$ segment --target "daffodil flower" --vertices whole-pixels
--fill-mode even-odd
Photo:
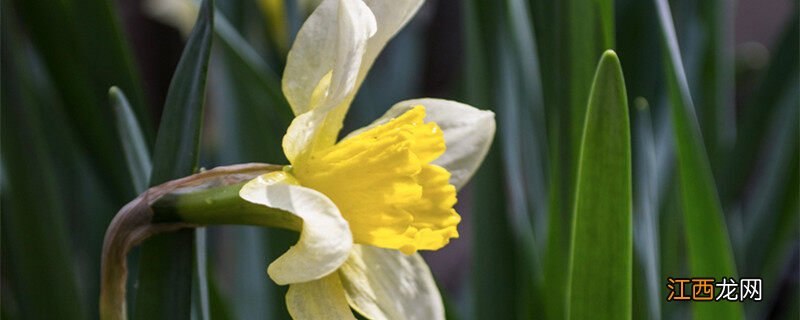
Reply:
[[[239,192],[240,197],[250,202],[292,213],[303,220],[299,242],[268,266],[268,274],[277,284],[290,286],[286,298],[289,313],[296,319],[354,318],[350,308],[371,319],[444,319],[444,310],[440,295],[428,267],[417,251],[439,249],[458,236],[457,226],[461,219],[454,209],[456,193],[474,173],[488,150],[495,132],[494,114],[457,102],[438,99],[420,99],[400,102],[391,107],[386,114],[368,126],[337,140],[345,115],[368,70],[386,43],[415,13],[424,1],[417,0],[324,0],[301,27],[287,58],[283,79],[283,91],[296,116],[283,139],[283,150],[291,165],[251,180]]]

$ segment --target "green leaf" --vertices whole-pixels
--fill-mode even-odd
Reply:
[[[662,227],[659,214],[665,201],[667,191],[672,190],[674,153],[666,99],[666,89],[663,83],[663,66],[660,60],[652,58],[660,55],[660,38],[651,36],[660,34],[655,10],[650,2],[633,0],[618,1],[616,13],[618,55],[623,57],[622,64],[625,71],[626,87],[631,107],[634,215],[634,243],[633,318],[661,319],[674,304],[664,306],[662,260],[662,251],[670,252],[673,248],[682,246],[679,240],[660,241],[662,237],[672,237],[674,232],[661,233]],[[684,259],[679,257],[666,262],[678,264]],[[666,219],[672,224],[674,217],[668,215]]]
[[[140,193],[146,190],[152,167],[149,151],[144,135],[125,95],[119,87],[112,87],[109,91],[109,95],[116,117],[117,128],[133,184],[137,193]]]
[[[496,110],[499,122],[505,124],[499,128],[499,139],[503,165],[502,180],[508,187],[508,204],[506,208],[509,226],[518,252],[515,261],[508,261],[516,264],[518,292],[516,294],[518,313],[516,317],[530,317],[542,311],[541,306],[535,304],[539,299],[532,299],[541,289],[542,280],[541,264],[533,228],[535,220],[532,216],[536,211],[532,202],[545,199],[544,190],[537,190],[542,194],[534,193],[538,198],[528,196],[527,190],[536,188],[536,182],[524,179],[524,176],[537,175],[541,178],[541,173],[535,170],[541,168],[539,154],[529,158],[522,152],[530,149],[531,145],[536,145],[534,135],[524,130],[531,128],[533,119],[522,116],[532,114],[522,112],[520,105],[529,105],[521,94],[530,88],[521,88],[520,83],[531,84],[520,80],[520,75],[515,67],[509,39],[505,36],[498,36],[498,57],[499,61],[496,102]],[[529,143],[520,143],[525,140]]]
[[[135,192],[140,193],[145,191],[148,186],[148,182],[152,169],[152,164],[149,149],[138,122],[131,109],[128,101],[122,90],[115,86],[110,88],[109,93],[109,98],[115,113],[117,130],[119,133],[127,165]],[[129,261],[128,285],[127,296],[129,300],[133,300],[135,292],[135,283],[139,273],[139,267],[136,263],[139,261],[138,254],[130,254]]]
[[[194,276],[196,280],[193,287],[193,309],[194,319],[203,320],[210,320],[210,304],[209,289],[208,270],[207,247],[207,232],[206,228],[197,228],[195,231],[195,259],[194,263],[195,267]]]
[[[198,19],[184,49],[170,85],[153,155],[153,168],[150,179],[150,185],[155,185],[194,173],[198,168],[199,144],[202,124],[206,77],[213,34],[213,0],[205,0],[201,6]],[[188,319],[191,312],[191,299],[194,234],[193,230],[185,230],[153,237],[142,245],[140,264],[140,286],[137,292],[135,315],[137,319]]]
[[[236,319],[231,313],[228,301],[231,300],[226,298],[217,286],[212,268],[208,268],[207,278],[209,279],[209,299],[210,319],[223,320]],[[238,296],[233,296],[229,298],[237,299],[242,298]]]
[[[569,91],[565,93],[569,96],[570,112],[569,117],[571,121],[570,125],[573,155],[573,159],[577,159],[577,152],[580,147],[586,103],[590,93],[590,88],[595,66],[593,62],[604,50],[614,48],[614,31],[613,0],[570,0],[567,5],[568,18],[569,64]]]
[[[119,87],[129,93],[129,98],[132,103],[131,109],[139,123],[146,141],[151,142],[154,135],[154,130],[142,90],[138,73],[133,58],[132,52],[128,46],[114,1],[100,0],[70,0],[78,33],[78,38],[83,46],[82,53],[94,83],[93,89],[101,98],[104,93],[105,89],[113,85]]]
[[[46,129],[52,126],[51,106],[39,99],[42,92],[38,87],[32,55],[21,39],[14,10],[4,0],[1,20],[2,26],[2,66],[2,86],[0,98],[0,140],[2,161],[0,177],[2,181],[0,226],[2,230],[2,265],[3,297],[2,302],[3,316],[17,316],[21,319],[86,319],[86,309],[76,277],[75,262],[68,232],[66,200],[59,192],[58,170],[62,164],[52,151],[54,142],[47,137]]]
[[[498,40],[508,44],[499,46],[497,57],[501,64],[500,85],[509,88],[502,88],[498,100],[503,110],[509,110],[500,114],[501,120],[508,129],[508,134],[503,136],[506,166],[509,171],[508,178],[521,180],[520,190],[525,190],[520,194],[526,210],[530,212],[529,222],[536,228],[536,243],[544,242],[547,205],[547,174],[548,166],[546,122],[541,74],[533,27],[527,3],[521,0],[507,0],[505,14],[508,18],[506,26],[509,30],[510,37],[502,37]],[[503,85],[503,81],[510,82]]]
[[[506,183],[504,172],[500,137],[496,137],[492,147],[472,183],[475,189],[474,210],[472,220],[474,236],[482,241],[476,241],[473,246],[473,269],[472,273],[474,309],[469,311],[478,319],[494,318],[507,319],[516,318],[520,310],[517,284],[522,271],[518,267],[520,248],[515,241],[515,232],[512,228],[506,201],[496,201],[506,196],[502,191]],[[465,23],[467,38],[467,75],[465,81],[467,103],[478,106],[497,106],[498,101],[493,93],[502,86],[487,85],[486,79],[503,79],[498,71],[501,64],[498,60],[492,59],[494,49],[499,43],[496,36],[502,23],[502,13],[501,8],[491,3],[478,1],[470,1],[465,4]]]
[[[193,173],[198,169],[199,149],[199,142],[202,125],[205,94],[205,86],[212,40],[212,33],[214,20],[213,9],[213,0],[205,0],[201,6],[197,22],[190,35],[170,84],[154,150],[154,165],[150,180],[150,185],[155,185]]]
[[[217,14],[215,25],[216,38],[222,46],[222,58],[224,62],[223,83],[232,94],[224,103],[228,108],[221,112],[226,135],[230,136],[221,153],[224,161],[241,162],[249,162],[256,161],[272,163],[287,163],[280,148],[268,148],[264,145],[280,145],[284,132],[293,118],[290,107],[282,93],[278,76],[230,24],[221,14]],[[254,136],[261,137],[260,139],[249,139]]]
[[[578,166],[572,237],[572,244],[568,296],[568,313],[570,319],[631,319],[632,255],[632,208],[630,127],[626,91],[620,63],[614,51],[606,51],[600,60],[589,97]]]
[[[698,11],[697,23],[702,27],[701,31],[707,40],[702,42],[699,54],[700,64],[696,67],[699,80],[695,84],[699,87],[696,91],[698,105],[704,107],[698,109],[698,119],[703,131],[709,157],[713,163],[724,163],[723,157],[734,141],[736,130],[734,94],[734,59],[735,51],[733,38],[734,2],[722,0],[697,1]],[[723,168],[720,166],[712,168],[718,176]]]
[[[736,277],[733,255],[725,221],[695,112],[680,54],[668,2],[664,0],[654,0],[661,27],[667,80],[670,96],[673,127],[677,149],[678,170],[684,216],[684,223],[691,276],[711,277],[718,279],[725,277]],[[742,305],[737,302],[717,302],[715,303],[696,303],[692,305],[695,319],[742,319]]]
[[[274,112],[271,118],[277,118],[276,121],[282,121],[286,127],[293,117],[291,110],[282,92],[280,82],[277,73],[268,66],[259,55],[236,30],[225,17],[218,13],[216,19],[214,30],[217,38],[225,51],[230,57],[229,61],[240,67],[236,69],[246,74],[236,74],[247,78],[251,84],[250,86],[255,88],[271,102],[267,105],[269,110]]]
[[[792,267],[798,236],[798,212],[796,206],[798,190],[798,167],[800,151],[798,121],[800,114],[800,95],[796,89],[800,83],[797,75],[790,81],[792,89],[786,91],[773,112],[765,139],[771,143],[762,145],[759,162],[760,166],[753,168],[756,173],[748,187],[751,191],[744,195],[743,206],[744,217],[743,232],[744,253],[739,261],[742,274],[763,276],[763,292],[778,292],[787,281],[786,271]],[[765,297],[766,303],[760,303],[752,308],[761,319],[770,317],[771,307],[787,298],[782,295],[774,295]]]
[[[634,233],[634,256],[636,264],[633,292],[634,311],[637,307],[641,307],[641,314],[633,314],[637,318],[647,318],[655,320],[661,318],[662,284],[659,266],[659,256],[660,252],[659,235],[658,212],[660,203],[657,167],[656,145],[649,105],[644,98],[639,97],[634,101],[635,111],[633,119],[632,157],[634,173],[633,192],[635,213],[633,217]]]
[[[800,71],[800,59],[797,58],[800,53],[800,44],[797,40],[800,36],[800,14],[795,13],[792,19],[788,21],[775,51],[769,58],[770,64],[765,72],[759,78],[759,82],[748,100],[738,109],[737,135],[733,155],[728,162],[728,169],[724,172],[729,173],[728,177],[722,177],[728,190],[733,191],[723,201],[727,198],[734,198],[749,187],[748,180],[752,174],[752,170],[741,170],[753,168],[760,154],[760,150],[772,124],[771,118],[786,92],[797,92],[797,87],[792,83]]]
[[[76,131],[92,165],[105,176],[101,181],[119,206],[133,194],[128,174],[119,165],[125,161],[120,148],[117,133],[113,127],[113,113],[107,106],[107,88],[115,84],[132,95],[132,108],[144,130],[146,138],[153,136],[141,91],[139,80],[114,11],[112,1],[100,0],[74,1],[43,0],[39,1],[14,1],[33,43],[40,54],[53,81],[68,117],[71,128]],[[109,220],[113,212],[108,212]]]
[[[590,0],[548,1],[534,0],[532,4],[537,38],[542,41],[538,46],[541,59],[542,83],[547,121],[549,172],[550,180],[548,184],[550,195],[548,203],[547,242],[544,251],[544,277],[548,290],[545,306],[548,317],[556,319],[565,317],[565,308],[568,253],[570,246],[570,228],[577,160],[586,106],[595,69],[596,58],[605,50],[614,47],[613,0]]]
[[[219,44],[221,63],[214,66],[222,68],[220,90],[232,93],[218,98],[222,99],[217,105],[226,108],[218,112],[222,138],[218,152],[220,163],[262,162],[279,164],[287,162],[280,147],[282,137],[293,117],[291,110],[281,91],[279,75],[274,71],[280,67],[267,64],[264,59],[219,12],[215,18],[215,41]],[[226,269],[235,270],[229,295],[237,298],[230,300],[230,312],[240,318],[264,317],[268,319],[282,319],[288,317],[284,298],[286,289],[271,282],[264,275],[265,261],[273,261],[297,241],[297,235],[290,232],[263,228],[227,227],[220,231],[231,240],[235,249],[232,254],[236,258],[223,261]]]
[[[474,237],[482,240],[474,242],[473,275],[475,300],[476,304],[474,314],[476,319],[487,319],[495,317],[499,319],[513,319],[517,317],[518,305],[515,294],[519,276],[518,263],[519,259],[518,254],[519,250],[514,240],[511,224],[506,213],[507,208],[504,201],[495,201],[504,197],[502,192],[503,178],[503,169],[498,148],[499,142],[497,138],[475,178],[475,193],[480,196],[474,200],[474,209],[473,226]]]

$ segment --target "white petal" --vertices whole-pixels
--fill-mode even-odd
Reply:
[[[452,175],[450,181],[457,189],[461,189],[470,179],[483,161],[493,141],[496,127],[494,112],[482,110],[465,104],[453,101],[441,99],[424,98],[405,101],[395,104],[382,116],[368,126],[350,133],[347,137],[355,135],[369,128],[385,123],[418,105],[423,105],[426,109],[426,122],[436,122],[443,131],[446,145],[446,150],[444,154],[432,162],[447,169]]]
[[[303,283],[291,284],[286,295],[286,302],[288,310],[292,318],[296,320],[300,320],[309,319],[313,320],[322,319],[355,319],[347,303],[339,276],[335,273],[321,279]]]
[[[295,159],[304,151],[310,151],[310,146],[324,119],[324,114],[319,113],[312,110],[294,118],[290,124],[282,141],[282,148],[287,159],[290,163],[295,164]]]
[[[149,16],[160,22],[174,27],[180,31],[184,36],[188,36],[197,18],[199,7],[193,0],[147,0],[143,2],[143,11]]]
[[[377,28],[374,15],[361,0],[325,0],[311,15],[302,26],[288,55],[283,77],[283,91],[295,114],[298,115],[323,105],[329,108],[339,105],[355,92],[355,84],[369,37],[375,33]],[[330,82],[319,89],[322,94],[317,101],[312,101],[312,95],[325,76],[332,72]]]
[[[334,144],[350,104],[373,62],[386,44],[413,16],[424,1],[422,0],[325,0],[312,14],[302,27],[289,54],[283,80],[283,91],[296,115],[315,112],[293,122],[284,138],[284,151],[291,163],[302,151],[309,152],[316,148],[323,148]]]
[[[386,44],[415,14],[424,2],[424,0],[363,0],[373,13],[379,26],[374,36],[369,39],[359,75],[357,87],[361,84],[373,63]]]
[[[372,319],[418,319],[429,320],[444,319],[444,309],[440,294],[427,265],[419,254],[406,255],[396,250],[385,249],[362,245],[355,245],[350,257],[339,270],[339,274],[351,307],[366,317]]]
[[[249,181],[239,192],[240,197],[250,202],[287,211],[303,219],[303,225],[298,243],[269,265],[268,274],[279,285],[309,281],[319,279],[333,272],[347,259],[353,244],[352,236],[348,224],[332,201],[322,194],[314,190],[285,182],[285,172],[273,172]]]

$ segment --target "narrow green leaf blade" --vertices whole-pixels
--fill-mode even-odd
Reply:
[[[567,7],[569,22],[568,26],[569,56],[569,91],[562,93],[568,96],[571,108],[569,112],[573,161],[577,158],[586,110],[586,102],[588,98],[595,65],[593,63],[598,55],[607,49],[614,48],[613,0],[569,0]],[[575,161],[572,166],[574,171]]]
[[[232,138],[225,147],[233,150],[222,151],[224,160],[237,162],[256,161],[272,163],[286,163],[285,158],[278,148],[263,148],[264,143],[280,145],[281,139],[293,117],[291,110],[281,90],[279,77],[225,18],[219,12],[215,19],[215,34],[222,51],[221,57],[225,67],[224,78],[231,94],[226,101],[226,111],[223,120],[230,120],[225,123],[228,127]],[[249,136],[259,136],[263,139],[243,139]]]
[[[208,273],[207,244],[207,232],[206,228],[197,228],[195,231],[195,258],[194,262],[195,266],[195,281],[193,289],[193,308],[194,318],[200,320],[210,320],[210,308],[209,285]]]
[[[150,184],[155,185],[196,172],[198,167],[199,149],[199,140],[203,117],[203,107],[205,96],[205,85],[212,40],[213,20],[213,0],[205,0],[201,8],[197,22],[189,38],[173,77],[167,96],[154,152],[154,165],[151,177]]]
[[[570,319],[631,319],[632,253],[632,217],[630,129],[625,85],[619,60],[613,51],[607,51],[602,57],[598,66],[588,103],[578,167],[573,225],[568,312]]]
[[[215,44],[220,44],[219,64],[212,66],[221,69],[222,81],[217,82],[224,88],[217,88],[231,94],[215,96],[221,100],[213,105],[225,108],[217,119],[221,125],[220,147],[217,151],[221,162],[226,163],[258,162],[279,163],[287,162],[280,148],[265,148],[264,146],[280,146],[282,137],[293,117],[291,110],[281,91],[279,74],[274,71],[280,68],[275,64],[270,65],[255,49],[219,11],[215,18]],[[289,316],[284,299],[286,288],[264,279],[265,261],[272,261],[298,240],[296,234],[265,228],[226,227],[222,229],[223,236],[229,237],[236,248],[231,254],[234,258],[213,264],[220,269],[233,270],[236,275],[230,279],[229,291],[225,292],[230,299],[230,314],[242,319],[256,318],[283,319]],[[214,277],[210,277],[209,284],[213,290]],[[247,139],[256,136],[260,139]],[[218,311],[212,308],[212,314]]]
[[[558,1],[532,0],[532,10],[537,36],[543,45],[538,45],[541,61],[541,75],[547,121],[549,172],[549,190],[547,234],[544,258],[544,272],[545,286],[548,290],[545,306],[548,318],[561,319],[566,317],[567,269],[571,237],[570,231],[578,152],[580,148],[582,130],[596,59],[604,50],[615,47],[614,33],[613,0],[578,0]]]
[[[760,155],[763,141],[768,141],[765,135],[770,133],[771,119],[772,115],[780,105],[785,92],[797,92],[797,87],[793,81],[800,72],[800,44],[797,40],[800,36],[800,13],[796,12],[791,20],[787,22],[780,40],[770,58],[770,64],[765,72],[761,76],[758,84],[749,98],[737,111],[737,133],[735,145],[726,171],[728,175],[722,178],[731,194],[723,195],[723,202],[738,195],[744,190],[748,188],[748,179],[753,171],[741,169],[754,167]]]
[[[113,113],[107,106],[107,89],[114,84],[126,90],[132,103],[131,107],[139,120],[146,138],[152,137],[148,113],[142,97],[139,79],[114,9],[114,2],[102,0],[44,0],[40,1],[13,1],[18,8],[21,19],[25,22],[26,31],[41,55],[60,98],[69,121],[69,126],[74,129],[91,163],[105,177],[101,181],[119,206],[133,195],[128,173],[119,165],[125,161],[120,148],[117,133],[113,127]],[[107,212],[109,220],[114,212]]]
[[[247,72],[247,76],[253,80],[253,86],[257,86],[261,90],[265,92],[273,103],[269,105],[283,112],[278,114],[282,117],[282,120],[291,121],[292,116],[291,111],[283,95],[279,78],[277,73],[269,67],[254,48],[242,37],[225,17],[221,13],[217,13],[215,19],[215,24],[214,28],[216,36],[226,53],[232,58],[231,61],[241,65],[241,70]]]
[[[500,158],[501,154],[498,149],[499,142],[497,138],[474,180],[476,194],[474,215],[472,224],[475,238],[481,240],[475,242],[473,247],[474,257],[473,264],[474,298],[476,303],[474,311],[475,319],[513,319],[518,317],[519,302],[516,298],[517,286],[521,277],[517,261],[521,261],[522,257],[518,257],[520,250],[513,236],[512,223],[508,218],[506,205],[504,201],[496,201],[504,196],[500,191],[504,183],[502,162]]]
[[[59,190],[60,182],[58,172],[61,159],[54,157],[52,141],[48,139],[46,128],[52,126],[50,108],[54,107],[36,98],[43,93],[35,84],[37,74],[34,70],[33,55],[22,40],[15,9],[3,1],[0,55],[0,74],[2,78],[0,90],[0,146],[0,180],[2,187],[0,206],[0,224],[2,239],[2,264],[0,268],[3,285],[2,318],[17,316],[21,319],[85,319],[87,308],[82,302],[75,266],[74,250],[70,244],[67,220],[68,210],[62,204],[66,202]]]
[[[640,97],[634,100],[635,112],[631,120],[632,124],[632,163],[634,180],[633,184],[634,210],[633,222],[634,228],[634,258],[635,264],[633,286],[634,306],[641,306],[642,313],[633,317],[646,317],[653,320],[661,319],[662,284],[659,263],[660,250],[658,220],[658,211],[660,203],[657,168],[657,157],[655,135],[653,131],[650,108],[646,100]]]
[[[698,1],[698,22],[702,24],[701,30],[707,38],[699,52],[700,63],[697,67],[697,80],[696,100],[702,108],[698,109],[698,119],[703,131],[708,154],[713,163],[722,163],[735,137],[736,131],[734,92],[734,58],[735,54],[733,37],[734,13],[734,2],[722,0]],[[724,169],[719,166],[711,169],[718,170]],[[721,171],[714,172],[719,176]]]
[[[206,78],[213,34],[213,0],[205,0],[202,4],[197,22],[189,38],[173,77],[167,97],[158,136],[156,140],[150,184],[156,185],[166,181],[191,174],[197,170],[198,164],[200,133],[202,125]],[[191,299],[194,233],[191,229],[155,237],[143,244],[141,252],[140,269],[140,286],[137,292],[135,313],[136,319],[189,319],[191,312]]]
[[[525,118],[521,109],[532,105],[524,100],[523,93],[533,89],[529,87],[521,88],[520,83],[531,84],[525,81],[518,81],[522,78],[514,64],[515,60],[512,52],[513,42],[506,36],[500,35],[498,39],[496,60],[498,64],[496,106],[498,120],[506,125],[500,127],[498,140],[502,157],[502,180],[507,187],[507,219],[516,248],[519,252],[513,261],[506,261],[515,264],[517,273],[516,282],[517,293],[513,296],[518,300],[517,306],[518,310],[517,318],[533,317],[536,312],[543,312],[542,308],[533,303],[533,296],[541,290],[542,274],[533,226],[535,225],[532,213],[537,212],[534,208],[535,197],[529,197],[525,190],[536,188],[536,182],[525,179],[525,176],[535,175],[541,177],[541,172],[532,173],[531,167],[542,167],[538,157],[526,157],[525,151],[530,151],[536,137],[528,132],[522,131],[533,127],[531,118]],[[538,199],[545,200],[547,196],[541,195]]]
[[[148,181],[152,167],[149,150],[143,133],[136,117],[132,110],[125,94],[117,87],[112,87],[109,91],[109,97],[115,113],[117,124],[117,128],[127,163],[136,192],[142,192],[147,189]]]
[[[521,273],[516,262],[521,261],[520,248],[516,242],[509,217],[507,213],[509,209],[505,201],[496,201],[506,196],[501,192],[506,184],[502,159],[501,140],[497,135],[492,147],[472,183],[475,189],[474,210],[472,217],[473,233],[478,240],[473,243],[473,267],[472,276],[474,306],[470,311],[476,319],[496,318],[501,319],[517,319],[519,307],[518,294],[521,290],[517,287]],[[478,106],[496,106],[498,102],[493,92],[501,86],[486,85],[486,79],[501,79],[499,74],[500,62],[493,59],[492,52],[499,43],[497,35],[502,24],[501,7],[482,1],[468,1],[465,5],[465,29],[468,36],[466,43],[468,68],[465,83],[466,102]]]
[[[671,113],[676,143],[679,177],[684,215],[684,222],[691,276],[713,277],[719,281],[723,277],[736,277],[736,270],[731,246],[720,202],[705,149],[683,66],[669,6],[667,0],[654,0],[661,27],[667,79],[671,104]],[[742,307],[739,302],[696,303],[692,305],[695,319],[742,319]]]

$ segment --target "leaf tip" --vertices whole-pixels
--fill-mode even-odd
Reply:
[[[614,50],[608,49],[603,53],[601,58],[600,63],[601,66],[605,66],[610,64],[613,66],[618,66],[620,65],[620,61],[618,56]]]
[[[123,95],[121,90],[119,87],[115,86],[111,86],[108,91],[109,98],[113,100],[112,101],[121,95]]]

